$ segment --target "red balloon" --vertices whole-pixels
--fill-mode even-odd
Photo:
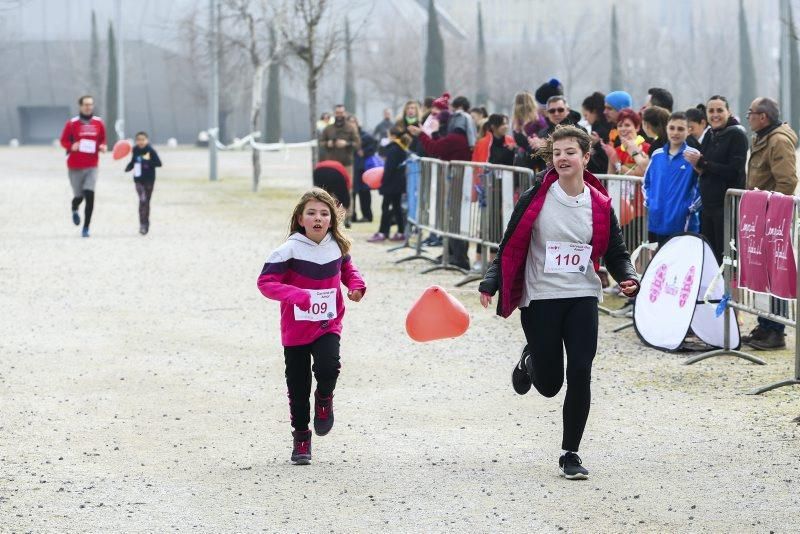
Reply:
[[[409,311],[406,320],[406,331],[413,340],[422,342],[440,339],[459,337],[467,331],[470,321],[469,314],[463,305],[439,286],[431,286],[422,294]]]
[[[118,160],[126,157],[130,153],[132,149],[132,145],[130,141],[126,140],[120,140],[116,142],[113,148],[113,159]]]
[[[382,167],[375,167],[364,172],[362,176],[362,181],[366,184],[372,189],[377,189],[381,186],[383,178],[384,168]]]

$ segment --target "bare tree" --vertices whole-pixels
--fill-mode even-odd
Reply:
[[[320,78],[331,61],[345,46],[345,37],[330,24],[324,28],[320,25],[328,14],[330,5],[329,0],[290,0],[293,25],[284,25],[280,27],[287,47],[303,66],[306,72],[305,78],[309,104],[309,130],[312,141],[317,139],[316,122],[318,90]],[[312,150],[312,165],[316,164],[319,149],[315,146]]]
[[[227,25],[221,33],[223,43],[227,41],[235,48],[243,52],[247,58],[252,71],[251,94],[251,103],[249,115],[250,133],[256,132],[259,127],[259,118],[262,107],[263,83],[264,74],[273,62],[279,62],[284,53],[283,40],[277,39],[273,47],[268,39],[270,22],[278,27],[283,27],[283,9],[275,3],[264,0],[225,0],[223,21]],[[258,191],[261,171],[260,151],[252,145],[252,156],[253,174],[252,191]]]
[[[359,64],[364,66],[361,78],[368,80],[375,89],[377,94],[383,95],[396,106],[402,101],[418,97],[422,81],[421,55],[417,53],[409,53],[409,43],[418,43],[421,38],[421,33],[418,28],[389,25],[375,42],[375,49],[366,48],[361,49]]]
[[[205,9],[196,6],[177,23],[177,45],[183,52],[192,75],[188,77],[178,77],[173,82],[185,88],[200,108],[208,104],[208,80],[210,76],[209,70],[211,62],[207,21],[208,15]],[[227,124],[238,103],[242,101],[248,88],[239,74],[248,67],[247,59],[238,49],[234,49],[230,42],[220,42],[218,53],[220,80],[218,128],[218,138],[223,142],[229,141]],[[177,57],[171,59],[181,59]]]

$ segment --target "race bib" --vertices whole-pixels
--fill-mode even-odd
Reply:
[[[80,139],[79,144],[79,152],[84,153],[94,154],[96,151],[96,141],[88,139]]]
[[[137,162],[135,164],[134,162],[133,172],[133,176],[136,178],[140,177],[142,173],[142,168],[141,163]]]
[[[591,256],[592,246],[587,244],[548,241],[546,245],[546,256],[544,273],[585,273]]]
[[[311,290],[311,306],[307,312],[300,309],[295,305],[294,308],[294,318],[298,321],[310,321],[317,322],[330,320],[337,317],[336,301],[337,289],[331,289]]]

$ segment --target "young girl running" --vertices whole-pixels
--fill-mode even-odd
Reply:
[[[586,132],[573,126],[559,126],[548,139],[542,154],[550,165],[541,182],[522,194],[514,210],[495,259],[479,287],[481,304],[487,308],[498,289],[497,314],[507,318],[519,306],[527,344],[512,374],[512,383],[516,393],[525,394],[533,386],[544,396],[553,397],[560,391],[564,380],[564,346],[567,354],[567,389],[563,411],[562,455],[559,460],[559,474],[569,479],[585,479],[589,475],[577,454],[589,412],[591,366],[597,347],[598,323],[598,302],[602,297],[601,283],[597,273],[601,257],[626,296],[633,296],[638,292],[639,284],[607,192],[595,176],[584,169],[590,160],[592,139]]]
[[[332,399],[340,367],[340,337],[345,309],[340,284],[344,284],[348,289],[347,297],[354,302],[360,301],[366,289],[365,283],[349,255],[350,242],[343,234],[339,224],[344,218],[344,213],[337,210],[334,198],[323,189],[314,188],[303,195],[294,209],[290,222],[288,240],[270,254],[258,279],[258,288],[265,297],[281,302],[281,335],[284,351],[293,440],[291,461],[296,464],[308,464],[311,459],[310,402],[312,370],[316,379],[314,429],[319,437],[331,431],[334,421]]]

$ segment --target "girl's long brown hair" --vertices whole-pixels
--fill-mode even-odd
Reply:
[[[345,215],[345,211],[326,190],[315,187],[303,194],[303,195],[294,209],[291,218],[289,228],[289,235],[296,233],[305,234],[305,230],[299,223],[299,219],[306,205],[310,201],[318,201],[326,204],[330,211],[331,215],[331,220],[330,231],[334,240],[336,241],[343,255],[349,254],[351,243],[349,239],[344,235],[340,224],[344,219]]]

